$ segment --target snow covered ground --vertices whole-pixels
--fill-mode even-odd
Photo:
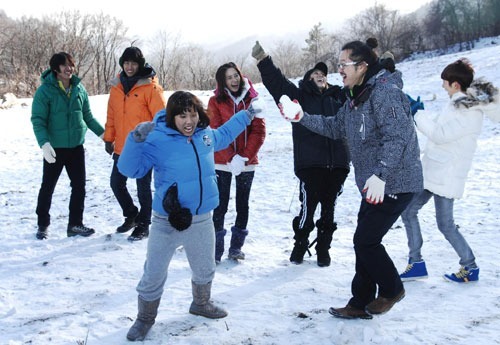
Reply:
[[[293,243],[291,221],[299,209],[297,180],[293,173],[291,127],[281,117],[269,94],[260,83],[255,86],[267,103],[267,137],[260,154],[261,163],[256,173],[251,196],[249,235],[243,248],[248,258],[239,264],[224,259],[217,269],[211,297],[230,312],[226,319],[212,320],[188,314],[191,298],[190,271],[183,249],[179,248],[171,264],[169,276],[156,321],[143,344],[241,344],[245,345],[304,344],[500,344],[500,290],[499,201],[494,198],[500,194],[500,126],[486,119],[464,197],[455,203],[456,222],[473,249],[481,270],[479,282],[463,285],[444,282],[442,275],[459,269],[458,256],[436,228],[432,202],[421,211],[421,222],[424,233],[424,254],[429,272],[428,280],[405,283],[406,297],[388,313],[370,320],[339,320],[328,314],[328,307],[344,306],[350,297],[350,284],[354,271],[354,256],[352,240],[360,198],[351,171],[337,206],[336,217],[339,228],[331,245],[332,266],[319,269],[314,254],[301,265],[291,265],[288,260]],[[35,205],[42,174],[42,153],[35,140],[30,121],[31,98],[23,101],[29,105],[0,110],[0,205],[0,344],[12,345],[31,344],[65,344],[111,345],[128,344],[125,335],[136,316],[137,308],[135,287],[141,277],[147,242],[129,243],[126,234],[115,234],[115,228],[123,221],[120,209],[109,186],[112,161],[105,151],[103,143],[89,131],[87,136],[86,151],[88,183],[84,223],[96,229],[96,234],[88,238],[66,238],[69,180],[64,172],[55,191],[51,212],[52,220],[48,241],[35,240],[36,224]],[[483,76],[500,87],[500,38],[495,38],[471,51],[399,63],[398,68],[403,71],[406,93],[423,98],[426,111],[436,111],[448,98],[441,86],[440,71],[459,57],[467,57],[474,63],[477,77]],[[407,260],[406,234],[399,220],[383,242],[399,270],[403,270]],[[108,94],[90,98],[93,112],[104,124]],[[233,198],[226,220],[226,228],[231,226],[235,215]],[[211,91],[194,91],[206,102]],[[339,75],[330,74],[330,83],[339,83]],[[135,183],[130,181],[130,188],[135,194]]]

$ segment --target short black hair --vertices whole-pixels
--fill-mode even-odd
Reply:
[[[378,58],[376,52],[375,54],[374,49],[367,44],[363,42],[359,41],[352,41],[345,44],[341,49],[342,51],[347,50],[351,50],[349,57],[352,61],[356,62],[360,62],[365,61],[370,67],[378,62]]]
[[[461,91],[466,91],[472,83],[474,76],[474,70],[469,60],[465,58],[462,58],[452,63],[445,67],[441,74],[441,79],[448,81],[449,85],[454,82],[458,82],[461,87]]]
[[[55,54],[51,57],[49,64],[50,68],[54,73],[59,72],[60,72],[60,65],[64,65],[64,64],[68,63],[70,66],[75,67],[75,63],[74,59],[71,54],[64,52],[60,52]]]
[[[169,97],[167,102],[166,109],[166,123],[168,127],[178,130],[175,124],[175,116],[179,115],[194,108],[194,110],[198,112],[199,117],[199,121],[197,127],[204,128],[208,127],[210,123],[210,120],[205,109],[201,100],[193,94],[187,91],[176,91]]]

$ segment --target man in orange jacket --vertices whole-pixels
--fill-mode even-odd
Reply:
[[[104,137],[106,152],[111,155],[114,161],[110,179],[110,184],[116,198],[122,209],[125,222],[115,230],[119,233],[123,233],[135,228],[128,240],[133,241],[140,240],[149,236],[149,225],[151,221],[152,204],[151,181],[152,175],[151,171],[142,178],[136,180],[138,198],[140,209],[136,206],[127,188],[127,177],[121,174],[116,166],[129,132],[139,123],[152,120],[155,114],[166,106],[163,90],[159,83],[153,68],[146,61],[139,47],[127,47],[118,61],[122,70],[116,78],[111,81],[111,88],[108,103],[107,118]]]

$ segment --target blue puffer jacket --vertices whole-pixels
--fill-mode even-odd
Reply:
[[[391,73],[383,69],[366,82],[366,90],[370,90],[368,99],[357,105],[348,100],[339,111],[336,117],[328,117],[305,114],[300,123],[311,130],[323,135],[338,139],[343,138],[347,140],[355,172],[356,184],[361,192],[368,178],[374,174],[386,181],[385,194],[393,194],[411,192],[417,192],[423,189],[423,180],[419,146],[414,123],[410,110],[410,105],[407,97],[402,90],[403,83],[400,71]]]
[[[189,138],[176,130],[166,126],[166,111],[162,110],[156,114],[154,119],[155,127],[144,142],[136,143],[131,132],[128,136],[123,150],[118,162],[118,169],[122,174],[131,178],[141,178],[152,168],[154,168],[154,176],[155,192],[153,202],[153,210],[162,215],[167,215],[162,205],[162,201],[166,192],[171,185],[177,182],[179,201],[182,207],[189,208],[193,215],[203,214],[209,212],[218,206],[219,198],[217,183],[215,172],[214,153],[227,147],[251,123],[246,111],[240,111],[222,126],[217,129],[205,128],[197,128],[194,134]]]

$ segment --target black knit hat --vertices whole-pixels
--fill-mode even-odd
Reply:
[[[143,55],[141,50],[136,47],[133,46],[126,48],[119,60],[119,64],[122,69],[123,69],[123,65],[125,61],[131,61],[135,62],[139,64],[139,69],[143,69],[145,65],[145,59]]]
[[[317,70],[321,71],[325,76],[328,74],[328,69],[326,64],[322,62],[318,62],[314,67],[312,70],[312,71]]]

